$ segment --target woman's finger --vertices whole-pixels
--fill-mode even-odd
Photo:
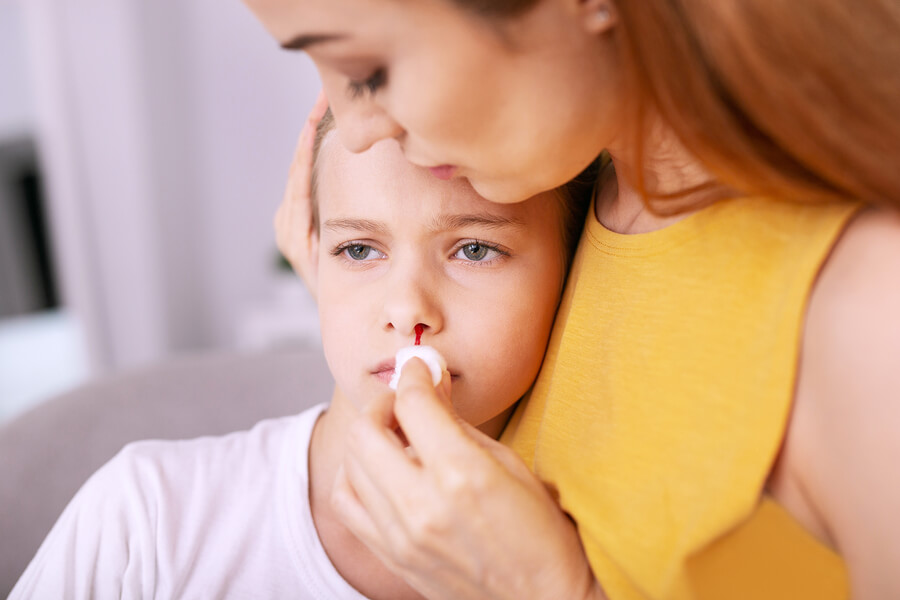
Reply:
[[[384,547],[384,537],[356,495],[343,468],[339,466],[332,489],[331,506],[340,520],[382,563],[394,572],[401,572],[400,568],[394,560],[389,550]]]
[[[414,494],[422,488],[419,461],[408,453],[390,425],[394,421],[389,414],[390,399],[375,399],[370,405],[380,405],[381,408],[368,407],[352,425],[348,433],[344,463],[346,475],[360,502],[376,522],[383,523],[397,519]]]
[[[356,493],[353,486],[349,480],[342,464],[337,471],[332,489],[331,504],[341,521],[345,525],[362,541],[368,545],[381,539],[380,533],[369,513],[363,506]]]
[[[404,366],[398,385],[397,395],[394,404],[394,413],[403,432],[425,466],[445,461],[466,465],[468,460],[474,459],[473,453],[480,454],[477,447],[462,430],[450,403],[441,400],[441,395],[433,384],[430,373],[425,363],[414,357]]]
[[[394,413],[394,396],[390,394],[384,394],[376,397],[362,406],[359,414],[374,424],[378,424],[391,431],[395,430],[397,423]]]
[[[463,421],[461,425],[462,430],[468,435],[470,439],[498,464],[500,471],[504,472],[537,494],[547,493],[556,504],[556,494],[554,490],[550,489],[541,482],[528,467],[520,455],[507,446],[487,435],[470,424]]]
[[[325,95],[324,90],[320,90],[316,100],[308,118],[309,122],[313,123],[314,127],[315,128],[326,112],[328,108],[328,101]]]
[[[396,544],[390,547],[386,546],[388,538],[382,527],[389,526],[395,529],[398,522],[394,520],[376,523],[370,512],[358,496],[343,466],[338,469],[332,491],[331,504],[336,514],[341,521],[382,563],[395,572],[400,571],[400,566],[394,561]]]
[[[288,179],[282,202],[277,211],[274,221],[277,245],[282,254],[306,283],[312,295],[316,296],[315,268],[314,264],[317,234],[313,227],[312,204],[310,193],[313,165],[313,149],[316,129],[328,106],[324,94],[320,94],[300,134],[289,170]]]
[[[328,108],[328,103],[323,91],[320,91],[316,101],[304,124],[295,151],[292,163],[290,180],[296,193],[293,198],[302,197],[308,201],[312,172],[312,155],[316,131],[318,125]]]
[[[362,464],[354,454],[348,454],[343,463],[345,476],[354,493],[359,506],[374,525],[378,535],[367,541],[367,545],[374,545],[384,549],[394,548],[398,539],[406,538],[404,521],[403,506],[396,504],[392,489],[389,494],[385,494],[382,488],[372,477],[367,465]],[[383,473],[391,480],[391,472]],[[371,529],[365,529],[366,533],[371,534]],[[399,488],[404,486],[397,484]],[[414,485],[411,489],[416,489]]]

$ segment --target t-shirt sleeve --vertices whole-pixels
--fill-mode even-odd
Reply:
[[[127,447],[94,474],[77,493],[59,518],[11,593],[10,600],[29,599],[145,598],[154,596],[155,552],[155,496],[152,483],[152,467],[131,445]]]

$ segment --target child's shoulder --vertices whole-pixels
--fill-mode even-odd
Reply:
[[[303,465],[299,457],[306,455],[313,425],[324,407],[316,406],[297,415],[260,421],[250,429],[217,436],[207,436],[184,440],[145,440],[127,444],[118,454],[92,475],[79,492],[74,503],[80,509],[92,508],[95,513],[111,511],[143,519],[154,519],[157,514],[177,515],[193,507],[202,506],[205,499],[225,500],[232,498],[247,500],[247,490],[271,490],[278,484],[279,474]],[[215,505],[224,511],[227,503],[217,501]]]
[[[123,469],[146,481],[164,482],[170,489],[175,481],[190,486],[215,483],[219,478],[232,482],[246,478],[259,479],[273,476],[283,458],[305,453],[314,423],[324,407],[316,406],[297,415],[263,420],[249,429],[216,436],[206,436],[183,440],[145,440],[127,444],[107,466],[121,477]]]
[[[286,493],[303,498],[304,494],[284,485],[300,470],[304,470],[312,427],[324,407],[315,407],[297,415],[261,421],[249,430],[185,440],[147,440],[128,444],[85,483],[67,510],[98,531],[114,528],[114,537],[122,537],[122,529],[128,537],[151,538],[165,532],[184,543],[186,523],[205,523],[207,530],[195,533],[199,544],[229,531],[234,523],[245,521],[247,515],[274,514],[273,509]]]
[[[66,508],[23,578],[21,597],[58,597],[56,590],[71,590],[73,573],[79,580],[78,586],[91,590],[90,597],[121,596],[123,588],[133,591],[125,596],[179,596],[173,590],[204,589],[210,597],[226,597],[230,585],[247,591],[264,578],[282,573],[282,580],[296,586],[285,531],[295,527],[285,506],[301,510],[308,497],[305,485],[306,456],[312,428],[323,409],[322,405],[295,416],[262,421],[249,430],[220,436],[177,441],[152,440],[129,444],[89,479]],[[29,592],[35,589],[52,590],[44,595]]]

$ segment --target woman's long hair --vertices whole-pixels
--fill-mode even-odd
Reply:
[[[622,59],[626,98],[635,100],[630,120],[635,166],[643,164],[643,131],[649,109],[658,113],[690,152],[723,183],[746,193],[797,199],[854,199],[900,207],[900,2],[892,0],[614,0],[620,24],[613,32]],[[453,0],[458,4],[494,19],[524,13],[536,0]],[[673,198],[672,208],[688,209]]]

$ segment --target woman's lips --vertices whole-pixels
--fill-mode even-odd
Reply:
[[[443,180],[448,180],[452,178],[456,171],[456,166],[450,165],[438,165],[440,166],[429,167],[429,171],[437,178]]]

